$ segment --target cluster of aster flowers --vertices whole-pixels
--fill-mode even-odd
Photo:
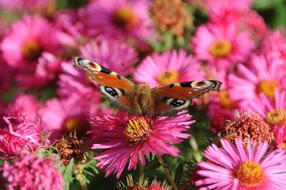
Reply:
[[[265,190],[269,189],[282,190],[286,188],[286,35],[282,29],[271,29],[268,24],[258,12],[250,7],[257,1],[251,0],[167,0],[91,0],[85,1],[49,0],[0,0],[0,44],[0,149],[0,189],[39,190],[99,189],[144,190],[186,190],[190,189],[241,190]],[[220,92],[211,92],[193,101],[193,106],[172,116],[142,115],[114,109],[102,95],[94,81],[83,71],[73,66],[72,60],[76,55],[93,61],[137,83],[143,83],[151,87],[195,80],[220,80],[222,84]]]

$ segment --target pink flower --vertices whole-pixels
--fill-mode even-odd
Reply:
[[[48,100],[43,108],[39,110],[40,114],[42,115],[42,119],[44,130],[51,133],[51,140],[55,140],[59,138],[64,134],[76,131],[76,135],[79,137],[83,137],[90,126],[88,119],[89,119],[89,114],[94,113],[92,114],[98,113],[104,114],[97,109],[97,103],[90,98],[84,98],[78,94],[75,94],[70,97],[66,99],[61,100],[56,98]]]
[[[229,90],[230,96],[233,100],[238,101],[242,108],[246,108],[250,102],[254,100],[258,94],[262,93],[270,98],[274,98],[275,93],[275,89],[286,89],[286,81],[285,79],[286,75],[284,71],[286,67],[282,65],[285,61],[279,58],[266,55],[260,55],[258,56],[254,56],[250,62],[249,66],[241,65],[243,64],[238,65],[238,74],[231,74],[229,78]]]
[[[225,131],[225,126],[226,128],[227,121],[230,121],[234,119],[233,110],[234,109],[228,109],[222,106],[223,105],[216,104],[214,103],[209,106],[208,114],[211,119],[211,130],[215,133],[217,133]]]
[[[245,149],[241,140],[236,138],[235,143],[231,143],[225,140],[221,140],[221,148],[214,144],[207,149],[204,154],[208,161],[201,161],[199,164],[199,169],[196,173],[203,177],[195,182],[199,190],[212,189],[223,189],[244,190],[248,189],[263,190],[275,189],[282,190],[286,188],[286,182],[285,184],[286,176],[282,174],[286,172],[286,156],[285,151],[280,149],[274,150],[268,150],[268,144],[266,140],[264,143],[259,144],[255,142],[251,143],[248,141]]]
[[[46,20],[38,16],[27,16],[20,20],[15,22],[7,32],[1,44],[0,43],[0,48],[3,53],[3,57],[7,64],[11,66],[14,70],[18,72],[15,77],[19,84],[25,87],[29,87],[42,86],[56,77],[56,73],[59,67],[59,63],[54,54],[59,50],[59,45],[56,34],[57,30]]]
[[[4,121],[3,123],[4,125],[5,126],[0,129],[0,152],[1,154],[5,154],[12,155],[21,154],[25,152],[30,152],[34,151],[40,146],[41,142],[42,133],[41,126],[37,124],[27,121],[25,118],[21,117],[15,118],[7,117],[3,117]]]
[[[81,54],[84,58],[94,61],[105,67],[122,75],[130,74],[132,70],[133,65],[136,63],[137,59],[137,54],[135,50],[128,44],[127,43],[120,40],[111,39],[103,38],[103,39],[96,41],[92,41],[80,48]]]
[[[286,146],[286,126],[281,126],[283,127],[278,127],[273,130],[275,145],[280,148],[284,148],[285,150]]]
[[[83,10],[84,18],[83,20],[87,23],[87,28],[89,28],[89,35],[93,35],[92,36],[101,34],[106,35],[110,37],[117,38],[126,38],[131,37],[137,39],[141,39],[150,35],[152,31],[151,25],[152,23],[149,17],[148,8],[148,1],[146,0],[139,1],[125,0],[111,0],[107,1],[103,0],[99,0],[90,4],[87,8]]]
[[[274,100],[272,100],[268,98],[263,94],[261,94],[249,104],[249,108],[261,115],[270,126],[275,127],[275,126],[280,127],[284,126],[284,124],[286,128],[286,91],[284,90],[280,93],[277,89],[275,92]]]
[[[148,189],[145,190],[163,190],[165,189],[161,187],[160,184],[154,184],[156,185],[152,185],[146,188]]]
[[[199,60],[206,61],[211,65],[215,66],[221,69],[232,69],[235,64],[246,60],[254,46],[250,33],[246,31],[241,31],[239,28],[239,24],[235,20],[231,22],[227,22],[222,20],[222,21],[214,23],[210,23],[205,25],[201,25],[198,29],[192,41],[195,55]]]
[[[242,0],[238,1],[226,0],[205,0],[205,4],[208,12],[211,19],[218,19],[224,17],[227,13],[236,14],[242,13],[249,10],[250,9],[251,1],[253,0]]]
[[[181,113],[176,117],[156,117],[135,115],[131,115],[124,112],[120,112],[116,115],[107,115],[93,116],[92,121],[93,126],[90,132],[90,136],[94,139],[94,143],[92,149],[96,150],[100,149],[104,149],[106,150],[94,158],[99,161],[97,165],[100,168],[106,168],[106,177],[113,172],[117,173],[117,177],[118,179],[127,164],[128,164],[128,170],[135,169],[139,160],[144,166],[146,162],[145,157],[153,153],[158,155],[167,154],[174,156],[178,156],[179,150],[171,145],[174,144],[178,144],[184,139],[188,138],[190,135],[185,132],[194,121],[190,119],[193,117],[185,113],[186,112]]]
[[[272,32],[268,32],[262,40],[261,42],[260,51],[262,53],[267,53],[272,52],[278,54],[285,60],[286,58],[286,41],[285,32],[278,30]]]
[[[57,34],[59,40],[61,44],[68,48],[72,48],[70,50],[74,49],[78,50],[79,45],[85,40],[86,30],[87,30],[84,25],[83,20],[80,19],[80,15],[78,11],[74,9],[66,9],[68,10],[58,12],[58,13],[55,17],[55,24],[59,30]]]
[[[17,189],[22,190],[62,190],[64,186],[64,182],[59,170],[55,167],[54,160],[50,158],[38,158],[37,156],[28,154],[18,158],[14,159],[10,165],[7,161],[3,164],[1,168],[2,175],[7,181],[6,188],[9,190]]]
[[[208,115],[210,116],[211,120],[211,127],[212,131],[216,133],[224,131],[226,126],[227,121],[232,120],[234,119],[233,110],[237,108],[237,102],[236,102],[230,98],[228,87],[229,89],[229,85],[228,76],[225,70],[219,70],[213,67],[209,67],[209,70],[207,74],[208,78],[221,81],[222,83],[221,89],[220,92],[210,97],[210,103],[208,111]]]
[[[3,8],[15,10],[17,9],[26,10],[32,10],[36,8],[36,7],[40,7],[48,4],[49,0],[17,0],[10,1],[8,0],[0,0],[0,7]]]
[[[151,56],[146,57],[138,67],[135,72],[135,80],[142,83],[146,83],[153,87],[160,85],[170,84],[172,83],[188,81],[193,80],[204,80],[205,78],[203,71],[199,64],[191,55],[187,55],[186,51],[182,49],[178,51],[174,50],[160,54],[155,54]]]
[[[35,96],[27,94],[20,94],[15,97],[15,99],[10,104],[7,111],[8,112],[7,114],[14,117],[21,115],[25,116],[26,120],[34,122],[39,121],[39,117],[38,110],[40,108],[41,104],[37,98]]]
[[[89,97],[91,101],[100,102],[100,100],[101,94],[100,96],[99,91],[95,86],[95,85],[92,80],[88,77],[86,73],[82,70],[75,68],[71,62],[64,62],[61,64],[62,72],[59,76],[58,84],[59,88],[57,89],[58,93],[61,98],[69,98],[72,94],[76,94],[76,96],[84,96],[86,100]]]

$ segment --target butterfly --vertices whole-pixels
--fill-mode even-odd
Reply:
[[[135,83],[116,73],[102,66],[95,62],[79,57],[74,57],[74,63],[75,65],[85,70],[89,76],[99,84],[99,88],[102,94],[106,96],[113,103],[126,111],[133,113],[145,115],[172,115],[181,110],[188,108],[191,104],[193,98],[197,98],[210,91],[219,91],[222,83],[216,80],[209,80],[195,81],[183,82],[160,86],[152,88],[145,84],[141,84]]]

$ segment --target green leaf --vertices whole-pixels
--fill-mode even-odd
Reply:
[[[69,187],[72,182],[73,182],[74,178],[73,173],[73,169],[75,164],[74,163],[74,159],[72,159],[63,171],[63,176],[65,183],[64,190],[69,190]]]

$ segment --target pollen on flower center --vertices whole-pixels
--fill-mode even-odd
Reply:
[[[147,122],[146,119],[142,118],[136,118],[128,120],[128,121],[125,128],[124,133],[129,144],[131,145],[135,144],[139,144],[141,142],[146,140],[150,135],[152,131],[151,127],[152,125],[152,123]]]
[[[157,77],[157,81],[162,85],[164,85],[178,82],[179,78],[179,73],[175,71],[166,71],[162,73]]]
[[[274,80],[263,80],[265,81],[261,81],[258,86],[258,92],[262,92],[265,96],[272,98],[275,96],[275,90],[278,86],[277,82]]]
[[[228,91],[224,90],[222,90],[219,94],[219,101],[220,105],[226,108],[233,108],[234,106],[234,102],[230,99]]]
[[[260,186],[264,179],[264,174],[261,166],[257,163],[250,161],[245,161],[239,165],[234,174],[235,176],[239,181],[241,185],[247,187],[245,188],[250,188]]]
[[[127,7],[121,7],[112,15],[111,19],[113,24],[120,28],[123,28],[125,30],[131,30],[138,25],[138,20],[135,14],[131,8]]]
[[[230,42],[226,40],[221,40],[217,41],[212,44],[211,45],[209,49],[210,54],[215,57],[219,58],[220,57],[224,57],[230,54],[232,50],[232,46],[231,42]]]
[[[42,48],[40,43],[35,40],[31,40],[27,41],[23,46],[23,50],[22,51],[24,59],[26,59],[28,61],[35,61],[38,57],[39,59],[39,57],[43,51],[43,48]]]
[[[266,119],[267,123],[274,125],[281,125],[286,124],[286,110],[280,109],[276,109],[272,110],[266,114]]]

